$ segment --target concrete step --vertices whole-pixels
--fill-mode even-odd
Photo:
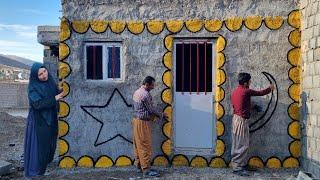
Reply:
[[[13,165],[11,163],[4,161],[0,160],[0,177],[1,175],[10,174],[11,172],[12,167],[13,169]]]

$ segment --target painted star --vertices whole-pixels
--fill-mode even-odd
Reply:
[[[131,121],[133,109],[132,110],[132,105],[127,103],[127,102],[123,96],[117,88],[115,88],[111,95],[106,104],[102,106],[94,105],[88,106],[90,105],[84,105],[80,106],[83,111],[95,120],[101,124],[98,134],[94,143],[94,146],[98,146],[113,140],[116,138],[121,138],[127,142],[132,143],[131,138],[132,140],[132,134],[130,130],[131,128]],[[128,108],[124,112],[119,110]],[[124,104],[126,108],[122,108]]]

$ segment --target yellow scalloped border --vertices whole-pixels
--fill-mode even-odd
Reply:
[[[297,102],[293,102],[295,103],[290,104],[288,108],[288,113],[289,117],[293,120],[299,120],[300,118],[300,112],[299,103]]]
[[[227,29],[230,31],[234,32],[240,30],[242,26],[243,22],[243,18],[241,17],[230,17],[232,18],[228,18],[224,21]]]
[[[61,158],[59,162],[59,167],[64,168],[72,168],[76,166],[76,161],[71,157],[69,156],[65,156]]]
[[[177,155],[173,157],[172,160],[172,165],[175,166],[189,166],[189,162],[187,157],[183,155]]]
[[[168,166],[169,164],[169,163],[168,159],[164,156],[159,156],[155,157],[152,164],[154,165],[152,166]]]
[[[67,44],[63,43],[59,43],[59,60],[61,61],[65,59],[69,56],[70,52],[69,46]]]
[[[190,165],[191,167],[202,168],[207,167],[208,165],[207,160],[204,158],[200,156],[196,156],[191,160]]]
[[[213,19],[215,20],[206,20],[205,22],[205,26],[204,26],[207,31],[210,32],[217,32],[222,28],[223,22],[217,19]]]
[[[69,146],[67,142],[68,141],[63,140],[65,139],[60,139],[58,140],[59,152],[59,156],[62,156],[66,154],[69,150]]]
[[[227,167],[227,165],[224,159],[220,157],[216,157],[214,158],[210,161],[209,166],[213,168],[222,168]]]
[[[288,16],[288,24],[294,28],[295,28],[299,29],[301,26],[301,12],[298,10],[294,10],[290,12]]]
[[[276,30],[278,29],[283,25],[284,21],[282,17],[281,16],[277,16],[271,17],[272,16],[268,16],[266,17],[265,17],[264,21],[267,28],[269,28],[271,30]]]
[[[128,166],[132,165],[132,161],[129,157],[125,156],[120,156],[116,159],[115,164],[115,165],[119,167]]]
[[[71,73],[71,69],[68,63],[60,61],[59,64],[59,70],[58,68],[59,75],[59,79],[63,79],[67,78],[70,74]]]
[[[105,168],[113,166],[114,164],[111,158],[107,156],[100,156],[97,160],[96,164],[95,165],[96,168]]]
[[[126,23],[122,21],[113,21],[109,22],[109,25],[112,32],[118,34],[122,33],[125,29],[126,25]]]
[[[297,29],[296,29],[292,31],[291,31],[288,38],[290,43],[293,47],[300,47],[301,45],[301,31]]]
[[[251,157],[249,160],[248,164],[253,167],[259,168],[263,168],[264,166],[264,164],[261,158],[257,157]]]
[[[147,28],[150,33],[156,35],[156,34],[160,34],[163,31],[164,27],[164,22],[160,20],[151,20],[153,21],[148,21],[147,24]]]
[[[63,101],[59,101],[59,114],[58,114],[60,118],[64,118],[68,116],[70,112],[70,108],[68,104],[67,103]]]
[[[163,63],[165,67],[169,70],[173,69],[172,68],[172,52],[166,52],[163,57]]]
[[[58,122],[58,128],[59,126],[58,131],[58,136],[61,137],[62,137],[68,134],[69,130],[69,124],[65,121],[60,119]]]
[[[203,28],[203,24],[204,24],[202,20],[196,19],[192,19],[194,20],[187,20],[185,23],[187,30],[194,33],[198,32]]]
[[[102,33],[106,31],[108,27],[108,22],[106,21],[92,21],[91,23],[90,21],[90,26],[93,32],[94,31],[96,33]]]
[[[246,17],[246,20],[245,18],[244,23],[245,27],[249,29],[250,30],[256,30],[260,28],[262,24],[262,17],[260,16],[248,16],[250,17]]]
[[[137,35],[143,32],[144,31],[144,27],[145,27],[143,22],[141,21],[130,21],[128,22],[127,23],[127,27],[130,33],[131,32],[133,34]]]
[[[184,25],[184,21],[180,20],[168,20],[170,21],[166,21],[166,24],[165,22],[167,30],[172,33],[177,33],[181,31]]]
[[[80,167],[89,167],[87,168],[91,167],[94,167],[94,163],[93,159],[89,156],[82,156],[82,158],[81,156],[77,162],[77,166]]]
[[[87,32],[90,26],[90,23],[88,21],[84,21],[76,20],[72,22],[72,27],[75,32],[82,34]]]
[[[281,161],[276,157],[272,157],[268,159],[266,163],[266,167],[270,168],[275,169],[281,168]]]
[[[69,27],[69,23],[67,19],[66,18],[62,18],[60,25],[60,31],[59,38],[60,42],[63,42],[69,39],[71,35],[71,31]]]

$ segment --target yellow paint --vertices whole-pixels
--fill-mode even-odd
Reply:
[[[203,26],[203,21],[201,20],[195,19],[193,20],[188,20],[185,22],[187,30],[191,31],[189,32],[194,32],[194,33],[199,31],[201,30]]]
[[[163,57],[163,62],[166,68],[168,68],[170,71],[172,68],[172,52],[167,52]]]
[[[248,29],[252,30],[256,30],[261,26],[262,22],[262,17],[260,16],[249,16],[248,18],[247,16],[244,22],[245,25]]]
[[[60,61],[59,64],[59,79],[64,79],[69,75],[71,71],[70,67],[67,63]]]
[[[215,94],[215,101],[217,102],[221,102],[225,96],[225,92],[223,88],[219,87],[216,87]]]
[[[275,169],[280,168],[281,168],[281,161],[279,159],[275,158],[271,158],[269,159],[268,160],[266,166],[269,168],[277,168]]]
[[[218,137],[223,135],[225,130],[223,122],[218,120],[216,125],[217,129],[216,132],[217,130],[217,135]]]
[[[165,47],[170,51],[174,50],[173,49],[173,38],[170,34],[169,36],[166,36],[165,39]]]
[[[90,21],[90,26],[93,31],[97,33],[101,33],[105,32],[108,26],[108,22],[106,21],[92,21],[91,23]]]
[[[60,101],[59,102],[59,117],[66,117],[69,113],[69,109],[70,111],[68,104],[66,102]]]
[[[216,72],[216,85],[219,86],[223,84],[226,80],[226,75],[224,71],[225,70],[219,69],[217,69]]]
[[[169,164],[168,159],[163,156],[159,156],[155,158],[153,162],[153,165],[156,166],[168,166]]]
[[[58,124],[59,129],[58,127],[58,133],[59,137],[65,136],[68,132],[69,128],[69,126],[67,122],[60,120],[59,119]]]
[[[218,68],[220,68],[224,65],[225,61],[225,57],[224,53],[220,52],[217,53],[216,66]]]
[[[105,156],[100,156],[95,165],[96,168],[105,168],[113,166],[113,162],[110,158]]]
[[[172,33],[176,33],[180,31],[181,31],[182,27],[183,29],[184,23],[184,22],[180,20],[168,20],[170,21],[166,21],[166,26],[168,30]]]
[[[301,43],[301,33],[300,31],[296,29],[296,30],[291,31],[289,35],[289,41],[292,46],[296,47],[300,47]]]
[[[60,61],[63,60],[69,55],[70,51],[69,47],[64,43],[59,43],[59,59]]]
[[[163,81],[166,86],[170,88],[172,87],[172,72],[170,71],[166,71],[163,75]]]
[[[168,117],[168,119],[167,120],[171,122],[172,120],[172,107],[171,106],[167,106],[164,110],[164,114],[165,112]]]
[[[301,68],[299,67],[294,67],[290,69],[288,73],[289,74],[289,78],[295,83],[300,83],[301,79]]]
[[[59,155],[61,156],[67,153],[69,149],[68,143],[64,140],[63,139],[59,139],[58,142],[59,151]]]
[[[293,157],[290,157],[286,159],[283,163],[283,167],[286,168],[295,168],[299,167],[299,160]]]
[[[228,30],[232,31],[236,31],[240,29],[242,25],[243,20],[242,17],[233,17],[229,18],[225,20],[225,24],[228,29]]]
[[[210,167],[215,168],[222,168],[227,167],[226,163],[223,158],[219,157],[215,157],[217,158],[212,159],[209,165]]]
[[[132,165],[132,162],[130,158],[122,156],[123,157],[120,157],[116,160],[115,165],[119,167],[128,166]]]
[[[127,24],[128,29],[131,33],[135,34],[139,34],[143,32],[144,28],[144,23],[141,21],[129,21]]]
[[[264,21],[266,26],[267,27],[272,30],[274,30],[278,29],[282,26],[283,22],[283,18],[280,16],[276,16],[272,17],[269,16],[265,17]]]
[[[301,26],[301,12],[299,10],[296,10],[292,11],[289,15],[288,20],[288,24],[293,27],[296,28],[300,28]]]
[[[63,90],[64,94],[64,97],[69,94],[70,90],[70,87],[68,83],[64,82],[62,83],[60,80],[59,85]]]
[[[210,32],[215,32],[219,31],[222,27],[222,21],[218,20],[219,19],[215,19],[213,20],[206,20],[205,23],[205,29]]]
[[[167,89],[163,91],[162,94],[162,98],[164,102],[168,104],[172,104],[172,98],[171,89]]]
[[[116,33],[120,33],[124,31],[126,24],[125,22],[121,21],[113,21],[109,22],[109,25],[112,32]]]
[[[294,101],[299,102],[300,100],[300,84],[292,84],[289,88],[289,95]]]
[[[220,52],[224,50],[226,46],[226,41],[224,37],[223,36],[219,36],[217,40],[217,47],[216,45],[217,52]]]
[[[190,164],[191,167],[202,168],[207,167],[208,165],[206,161],[203,157],[196,157],[194,158],[193,158]]]
[[[84,156],[80,158],[77,163],[77,166],[82,167],[93,167],[94,163],[92,159],[91,158],[87,156]]]
[[[164,22],[160,20],[154,20],[147,22],[147,28],[149,32],[153,34],[157,34],[161,33],[164,27]]]
[[[253,167],[262,168],[264,167],[263,161],[259,158],[255,157],[253,157],[249,159],[249,165]]]
[[[76,21],[78,20],[72,22],[72,26],[75,32],[79,33],[83,33],[87,32],[88,29],[90,24],[89,23],[88,21]]]
[[[62,168],[71,168],[75,167],[76,163],[75,160],[70,157],[64,157],[60,160],[59,165],[59,167]]]
[[[299,139],[300,137],[300,130],[299,121],[294,121],[289,125],[288,129],[289,133],[290,136],[296,139]]]
[[[289,105],[288,112],[290,118],[294,120],[300,120],[300,114],[299,103],[293,103]]]
[[[293,48],[295,49],[291,49],[288,53],[288,59],[291,64],[295,66],[301,66],[301,52],[300,48]]]
[[[61,21],[60,26],[60,42],[62,42],[70,38],[71,32],[69,28],[69,24],[67,20],[68,19],[63,18]]]
[[[291,153],[293,157],[298,158],[300,157],[301,153],[301,142],[299,140],[295,140],[290,144],[289,148],[290,152]]]
[[[225,150],[225,145],[223,141],[219,139],[217,139],[216,144],[215,156],[222,156]]]
[[[164,153],[165,154],[169,156],[170,154],[171,156],[172,151],[171,144],[171,140],[169,139],[165,141],[162,145],[162,147],[161,147]]]
[[[172,165],[175,166],[189,166],[189,164],[188,160],[185,156],[179,155],[178,155],[174,157],[172,161]]]
[[[219,103],[215,103],[215,111],[216,117],[218,120],[222,118],[224,114],[224,110],[223,106]]]
[[[163,127],[163,131],[164,133],[167,137],[171,137],[172,123],[171,122],[167,122]]]

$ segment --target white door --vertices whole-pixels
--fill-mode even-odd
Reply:
[[[188,155],[192,155],[196,154],[201,155],[210,155],[214,154],[216,135],[216,129],[213,103],[214,96],[213,92],[214,68],[214,62],[213,51],[214,47],[212,40],[204,39],[185,39],[181,40],[175,40],[174,45],[174,120],[174,152]]]

